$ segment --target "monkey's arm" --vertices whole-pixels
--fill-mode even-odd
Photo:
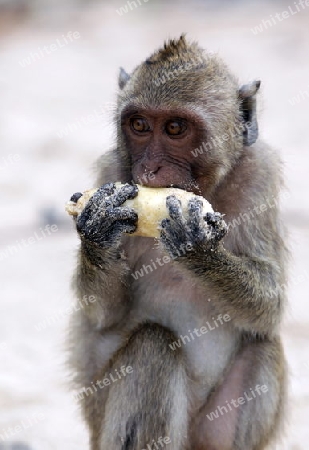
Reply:
[[[120,321],[129,306],[127,280],[128,269],[122,258],[119,246],[122,232],[133,233],[136,229],[137,215],[131,208],[121,206],[125,201],[138,195],[136,186],[126,185],[116,191],[114,184],[109,183],[98,189],[76,220],[76,226],[81,238],[81,245],[78,268],[73,283],[80,298],[92,295],[97,299],[87,310],[88,315],[93,323],[99,328],[108,327]]]
[[[73,280],[73,286],[80,301],[94,296],[94,300],[83,311],[88,317],[90,321],[96,328],[101,329],[110,327],[120,322],[126,313],[130,303],[127,282],[127,271],[123,261],[120,256],[116,256],[109,255],[108,258],[104,251],[97,250],[101,255],[96,254],[97,260],[104,260],[108,262],[100,268],[90,261],[88,256],[89,248],[86,250],[82,241],[78,257],[78,265]]]
[[[219,213],[212,214],[208,213],[205,220],[201,214],[199,201],[193,200],[189,202],[189,216],[188,221],[183,217],[180,204],[175,197],[169,197],[167,201],[170,217],[162,222],[161,239],[169,253],[192,272],[218,295],[214,297],[220,298],[220,302],[217,306],[220,313],[229,315],[236,326],[250,332],[259,333],[263,335],[273,333],[280,319],[280,313],[283,301],[283,293],[281,288],[282,274],[279,269],[282,265],[278,259],[280,255],[275,256],[269,247],[269,243],[265,243],[265,256],[254,256],[249,254],[235,255],[230,251],[225,249],[221,242],[227,231],[227,226]],[[177,249],[180,242],[186,244],[187,248],[191,246],[192,250],[185,255],[179,256]],[[275,240],[274,231],[271,236]],[[264,247],[261,241],[260,248]]]
[[[219,245],[217,249],[211,253],[210,257],[204,257],[199,254],[188,258],[186,264],[189,269],[212,286],[213,290],[217,291],[220,295],[220,303],[218,306],[220,312],[228,314],[233,322],[239,327],[248,331],[263,334],[272,334],[276,328],[280,321],[282,304],[284,295],[280,286],[280,275],[276,268],[276,264],[259,259],[235,256]]]

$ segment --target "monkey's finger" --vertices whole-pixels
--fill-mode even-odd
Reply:
[[[80,200],[78,199],[84,195],[80,192],[76,192],[78,193],[75,193],[71,196],[70,201],[72,201],[76,203],[78,202],[76,201]]]
[[[137,223],[134,223],[130,220],[126,220],[122,222],[119,225],[120,230],[121,228],[121,232],[128,233],[126,234],[131,234],[135,232],[137,228]]]
[[[120,239],[122,234],[126,233],[130,234],[135,232],[137,227],[135,224],[128,220],[121,222],[116,222],[113,227],[109,229],[107,233],[105,233],[105,240],[108,242],[114,242],[118,239]]]
[[[180,247],[180,246],[175,244],[171,239],[169,239],[168,235],[167,235],[162,232],[161,233],[160,238],[162,243],[167,251],[169,252],[169,254],[176,258],[183,255],[183,247],[185,246]]]
[[[179,240],[178,243],[181,242],[183,243],[187,236],[190,232],[190,228],[188,226],[186,219],[183,214],[181,205],[181,201],[174,195],[169,195],[166,200],[166,205],[171,219],[167,223],[167,227],[171,227],[172,229],[171,233],[178,237]]]
[[[187,241],[186,237],[186,233],[183,227],[179,226],[176,222],[169,219],[165,219],[161,221],[161,226],[159,227],[160,233],[160,237],[165,246],[171,253],[176,255],[179,254],[179,249],[181,244],[185,243]]]
[[[218,241],[222,239],[226,234],[228,230],[227,224],[226,223],[223,219],[221,214],[219,213],[207,213],[205,216],[205,220],[207,224],[211,229],[214,240]]]
[[[226,222],[225,222],[221,213],[216,212],[214,213],[206,213],[205,218],[206,222],[216,228],[219,233],[223,235],[225,235],[227,232],[228,227],[227,226]]]
[[[103,185],[92,195],[92,196],[89,200],[88,204],[92,202],[95,203],[99,199],[101,200],[107,196],[111,196],[115,191],[116,188],[115,183],[107,183]]]
[[[205,216],[204,217],[205,221],[209,224],[214,225],[218,224],[222,219],[222,217],[221,213],[218,212],[212,213],[207,212]]]
[[[84,235],[88,233],[90,229],[94,229],[97,227],[102,216],[99,211],[98,207],[94,204],[87,204],[86,208],[77,216],[76,221],[76,227],[78,232]]]
[[[170,218],[177,222],[182,224],[184,225],[185,224],[185,220],[183,214],[180,200],[174,195],[169,195],[166,199],[166,206],[168,210]]]
[[[111,195],[115,190],[115,184],[113,183],[108,183],[103,185],[98,189],[96,190],[95,194],[90,197],[92,197],[96,194],[98,193],[97,197],[99,197],[103,194]],[[70,201],[77,203],[77,202],[83,195],[84,194],[80,192],[76,192],[71,196]]]
[[[107,183],[103,185],[98,189],[102,192],[108,195],[112,195],[115,191],[116,187],[115,183]]]
[[[138,188],[136,185],[132,185],[128,183],[124,185],[114,193],[111,197],[111,201],[115,208],[116,207],[121,206],[125,201],[131,199],[135,198],[138,194]]]
[[[115,185],[111,182],[100,187],[91,197],[86,204],[85,208],[81,212],[77,217],[76,223],[78,232],[82,232],[85,228],[90,227],[94,229],[99,226],[100,223],[105,214],[106,207],[112,206],[110,199],[110,195],[115,189]]]
[[[81,215],[85,214],[86,215],[94,215],[103,209],[112,204],[110,198],[114,191],[115,191],[116,187],[114,183],[108,183],[103,185],[91,196],[86,205]]]
[[[188,225],[190,229],[194,233],[198,231],[201,226],[203,222],[203,216],[202,212],[203,208],[203,204],[201,200],[197,198],[194,198],[189,200],[188,205]]]
[[[106,209],[106,219],[103,220],[107,220],[111,222],[120,221],[128,221],[128,220],[135,224],[138,220],[138,216],[136,212],[131,208],[127,207],[122,207],[110,208],[110,207]]]
[[[102,236],[105,236],[105,240],[112,242],[116,240],[120,237],[122,233],[128,233],[130,234],[135,232],[137,228],[138,217],[135,211],[127,207],[125,208],[108,208],[106,217],[102,220],[97,228],[95,233],[98,237],[98,241],[102,240]]]
[[[166,249],[173,255],[174,255],[176,251],[176,247],[167,229],[169,219],[164,219],[162,222],[160,230],[160,239]]]

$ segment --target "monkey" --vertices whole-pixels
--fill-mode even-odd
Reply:
[[[91,450],[137,450],[161,448],[163,442],[171,450],[262,450],[279,436],[283,421],[286,392],[286,364],[280,336],[280,324],[286,300],[284,289],[286,276],[286,241],[280,218],[278,198],[283,182],[280,158],[274,150],[258,139],[256,103],[260,80],[240,87],[237,79],[218,55],[207,51],[182,35],[177,39],[168,40],[129,74],[121,68],[115,121],[117,132],[117,144],[99,159],[97,185],[101,186],[75,220],[80,243],[77,266],[72,283],[78,299],[94,296],[94,300],[73,315],[70,326],[70,362],[81,397],[81,411],[89,429]],[[160,239],[132,236],[138,221],[138,212],[122,204],[138,194],[137,183],[154,188],[173,186],[204,196],[212,205],[215,212],[203,215],[197,196],[188,202],[188,218],[183,216],[181,203],[174,195],[166,198],[168,215],[159,225]],[[149,269],[141,276],[133,277],[143,266]],[[126,185],[117,189],[114,181],[120,181]],[[75,194],[74,201],[82,194]]]

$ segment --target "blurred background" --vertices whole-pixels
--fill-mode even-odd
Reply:
[[[309,269],[308,265],[309,231],[308,193],[309,185],[308,123],[309,107],[309,4],[290,1],[201,1],[113,0],[100,2],[81,0],[0,0],[0,188],[1,210],[0,233],[0,282],[1,292],[0,315],[0,449],[31,450],[79,450],[87,448],[87,433],[69,389],[70,375],[65,366],[65,332],[73,302],[70,281],[79,241],[70,220],[64,212],[64,205],[72,193],[94,186],[93,164],[97,157],[113,145],[114,133],[111,117],[116,97],[118,69],[121,65],[129,72],[168,38],[178,37],[184,31],[190,40],[198,40],[202,47],[220,54],[238,77],[240,85],[256,78],[262,80],[259,102],[260,137],[279,151],[285,164],[286,189],[282,199],[283,218],[288,229],[291,252],[289,298],[283,329],[283,337],[289,366],[290,386],[287,427],[284,438],[275,448],[279,450],[299,450],[308,448],[309,384],[309,350],[308,339],[309,309]]]

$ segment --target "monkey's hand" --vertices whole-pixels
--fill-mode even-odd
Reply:
[[[166,203],[170,218],[164,219],[161,223],[161,229],[160,234],[161,240],[166,248],[173,258],[185,256],[186,252],[195,253],[207,253],[214,252],[217,248],[221,240],[227,234],[227,226],[220,213],[209,213],[203,214],[202,209],[202,203],[197,197],[188,201],[188,218],[185,218],[182,211],[181,202],[173,195],[166,198]]]
[[[108,183],[99,188],[89,200],[86,206],[76,219],[76,224],[77,230],[81,237],[83,243],[87,245],[88,253],[94,252],[96,247],[103,249],[108,249],[112,247],[116,247],[123,232],[128,233],[132,233],[136,230],[136,226],[138,217],[136,212],[132,208],[120,206],[127,200],[134,198],[138,192],[137,186],[126,184],[117,189],[114,183]],[[76,202],[81,194],[73,194],[71,200]]]

